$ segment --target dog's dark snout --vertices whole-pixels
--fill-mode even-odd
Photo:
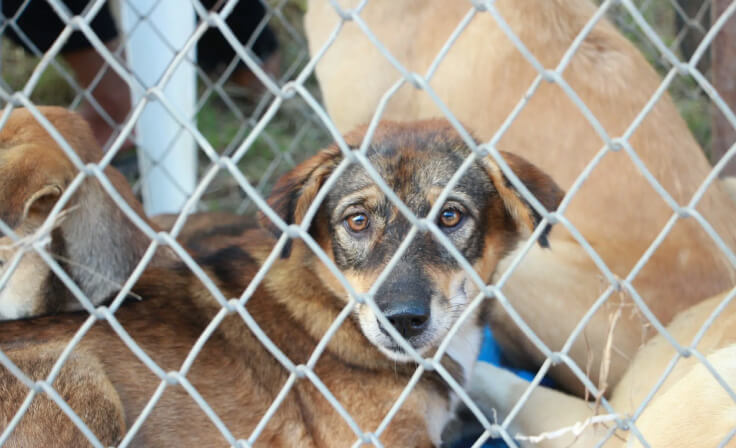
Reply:
[[[384,284],[379,289],[376,296],[376,303],[388,321],[406,340],[423,333],[430,325],[430,307],[432,292],[430,284],[421,271],[417,269],[415,264],[406,263],[398,265]],[[384,334],[388,334],[385,328],[379,324]]]
[[[430,312],[429,303],[423,300],[416,300],[409,302],[396,302],[386,307],[383,311],[386,318],[391,324],[403,337],[407,339],[420,334],[428,327],[430,318]],[[386,334],[385,329],[381,328]]]
[[[401,333],[403,337],[408,339],[419,334],[425,330],[429,321],[429,307],[423,308],[416,307],[411,309],[401,310],[392,314],[385,314],[390,323]]]

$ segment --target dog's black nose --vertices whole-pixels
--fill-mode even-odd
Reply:
[[[430,281],[424,272],[418,268],[416,263],[399,263],[376,293],[376,304],[387,319],[398,332],[407,340],[424,332],[430,325],[430,307],[433,291]],[[388,335],[384,327],[380,326],[381,331]]]
[[[394,310],[387,310],[385,313],[386,318],[403,337],[407,339],[420,334],[427,328],[430,315],[428,306],[412,306],[408,307],[401,307]]]

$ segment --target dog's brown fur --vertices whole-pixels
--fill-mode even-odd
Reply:
[[[232,244],[233,238],[239,237],[247,230],[257,227],[257,221],[254,216],[233,214],[228,212],[201,212],[187,216],[181,230],[176,236],[178,241],[187,249],[199,254],[204,255]],[[167,231],[173,230],[174,225],[179,218],[179,214],[167,214],[154,216],[150,219],[160,228]]]
[[[276,259],[267,276],[245,303],[248,315],[292,363],[306,365],[315,348],[346,303],[346,292],[302,241],[296,239]],[[276,397],[289,382],[290,374],[261,343],[236,312],[223,317],[186,374],[187,380],[238,439],[248,437]],[[125,303],[114,315],[129,335],[165,372],[178,370],[202,332],[223,309],[184,264],[172,267],[150,267],[133,289],[144,300]],[[339,328],[312,369],[364,431],[374,431],[403,390],[416,366],[390,359],[366,339],[362,321],[368,313],[363,304]],[[469,151],[448,124],[439,120],[403,125],[384,123],[379,128],[368,156],[388,183],[415,213],[423,214],[436,193],[426,182],[441,181]],[[475,163],[458,191],[479,202],[467,205],[466,213],[479,212],[464,225],[482,232],[456,230],[466,237],[447,235],[455,243],[480,238],[481,244],[460,247],[484,278],[492,276],[496,264],[538,221],[490,159]],[[103,396],[111,403],[109,427],[101,429],[86,416],[87,405],[70,400],[70,404],[94,430],[115,438],[134,422],[162,381],[142,364],[107,323],[95,323],[74,351],[81,363],[87,355],[97,359],[90,363],[88,389],[91,396]],[[354,433],[312,383],[305,378],[297,379],[257,440],[261,446],[343,446],[357,440]],[[169,385],[136,436],[136,444],[146,446],[211,445],[223,443],[223,437],[183,388]],[[385,446],[428,446],[439,443],[439,435],[453,402],[451,391],[436,373],[426,372],[380,438]],[[239,297],[274,248],[276,227],[262,219],[267,229],[248,229],[236,243],[198,260],[227,297]],[[21,361],[46,359],[46,354],[70,339],[87,316],[73,313],[2,323],[0,349],[13,349],[11,357],[32,370],[31,377],[43,375],[42,368]],[[334,145],[296,168],[279,182],[269,201],[287,224],[300,224],[309,203],[343,156]],[[339,267],[353,246],[342,243],[331,219],[333,201],[339,205],[347,187],[366,180],[365,173],[353,167],[331,190],[309,229],[312,236]],[[419,234],[396,269],[412,266],[433,277],[432,301],[435,295],[452,288],[446,282],[457,269],[432,242],[429,234]],[[443,359],[443,364],[462,385],[469,374],[478,351],[463,358],[465,348],[480,342],[463,338],[480,331],[479,315],[469,317]],[[380,225],[397,234],[373,241],[372,255],[387,248],[386,257],[409,224],[376,190],[364,199],[387,205],[380,213],[367,205],[377,233]],[[522,180],[552,210],[561,198],[561,192],[549,178],[522,159],[507,154],[507,160]],[[51,178],[67,173],[67,163],[39,165]],[[17,380],[8,372],[0,368],[0,383],[18,389]],[[402,294],[379,291],[375,301],[401,301]],[[17,408],[19,397],[1,407],[5,418]],[[355,280],[360,269],[349,263],[341,271]],[[351,146],[357,146],[363,136],[361,131],[345,137]],[[27,437],[35,432],[32,419],[18,437]],[[54,405],[46,403],[44,422],[50,420]],[[354,288],[363,293],[368,284],[355,281]],[[63,372],[58,382],[74,382]],[[433,353],[434,345],[420,347],[427,354]],[[489,225],[477,228],[476,218]],[[371,277],[375,269],[363,269]],[[474,297],[471,285],[467,297]]]
[[[82,350],[76,350],[65,363],[52,387],[71,408],[79,411],[82,419],[104,446],[118,445],[126,431],[125,419],[119,395],[107,377],[103,367],[97,359]],[[87,438],[49,397],[41,393],[32,402],[6,445],[11,448],[54,446],[80,447],[89,445]],[[32,348],[4,349],[4,353],[23,371],[27,373],[32,381],[45,380],[64,348],[63,344],[49,343],[36,345]],[[0,429],[6,427],[28,395],[29,389],[9,373],[0,369],[0,395],[2,399],[0,406]]]
[[[479,12],[451,47],[429,84],[458,119],[476,131],[482,140],[490,139],[526,93],[538,73],[519,52],[490,14]],[[625,150],[607,154],[580,187],[564,214],[581,232],[616,276],[626,277],[674,212],[635,167]],[[575,326],[609,284],[596,266],[563,226],[555,227],[551,251],[532,249],[504,289],[517,311],[551,350],[560,350]],[[591,31],[561,74],[612,138],[623,134],[656,91],[662,80],[633,46],[604,18]],[[666,324],[679,312],[734,285],[734,269],[697,221],[691,218],[679,221],[632,283],[657,318]],[[555,84],[543,81],[498,144],[499,148],[515,152],[546,170],[566,190],[605,144],[571,99]],[[347,21],[316,67],[329,114],[342,130],[371,119],[382,96],[401,76],[355,23]],[[471,5],[466,2],[373,0],[359,14],[394,57],[409,70],[423,75]],[[680,205],[688,202],[711,168],[668,95],[662,96],[628,140],[642,162]],[[545,68],[554,68],[595,11],[589,0],[500,0],[493,3],[512,30]],[[612,357],[607,383],[613,385],[620,379],[637,349],[651,334],[626,293],[596,313],[569,353],[581,368],[590,365],[590,378],[598,378],[603,357]],[[736,249],[736,208],[719,183],[714,182],[696,208],[732,250]],[[545,358],[499,307],[494,311],[493,328],[507,355],[519,364],[538,367]],[[428,94],[406,84],[388,101],[383,118],[407,120],[442,115]],[[311,1],[304,22],[312,54],[316,54],[340,20],[330,2]],[[581,384],[564,365],[552,369],[552,376],[566,388],[582,393]],[[620,305],[625,308],[613,332],[612,352],[605,353],[610,317]],[[340,1],[341,7],[356,7],[358,0]]]

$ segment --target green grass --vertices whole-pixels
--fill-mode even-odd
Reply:
[[[216,104],[216,100],[210,98],[205,104],[197,116],[197,123],[198,127],[211,145],[217,149],[223,149],[235,138],[239,128],[239,123],[231,118],[226,108],[220,105]]]
[[[2,55],[1,63],[1,76],[4,84],[12,91],[19,91],[23,89],[39,62],[39,58],[31,56],[21,48],[6,39],[0,39],[0,51]],[[32,91],[30,99],[36,104],[69,105],[75,97],[75,92],[60,73],[50,65],[42,74],[38,82]],[[68,70],[60,60],[60,65]]]
[[[710,157],[711,149],[711,104],[709,98],[705,95],[692,77],[679,75],[673,81],[668,90],[693,135],[705,152],[706,156]],[[676,13],[669,1],[635,1],[639,6],[645,20],[657,33],[664,44],[669,48],[682,60],[685,60],[676,41],[677,31],[675,24]],[[671,69],[671,65],[660,53],[655,46],[644,34],[623,6],[614,7],[609,17],[613,23],[617,25],[624,35],[638,47],[653,67],[663,76]],[[702,35],[691,30],[688,34],[698,42]],[[700,69],[705,71],[706,78],[708,67],[701,64]],[[641,4],[646,4],[646,8],[641,8]]]

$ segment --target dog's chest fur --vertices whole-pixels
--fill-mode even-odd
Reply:
[[[483,329],[472,318],[471,321],[462,326],[450,341],[445,355],[457,363],[462,375],[460,386],[464,388],[471,375],[481,348],[483,337]],[[427,415],[427,427],[434,443],[439,447],[441,440],[441,434],[442,430],[453,415],[460,400],[459,396],[450,388],[448,392],[449,402],[444,400],[436,400],[439,402],[430,404]]]

